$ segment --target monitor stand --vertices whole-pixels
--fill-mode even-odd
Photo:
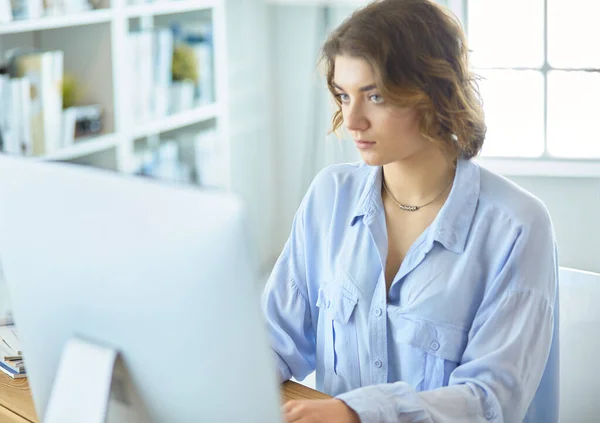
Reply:
[[[118,351],[80,338],[72,338],[67,343],[63,351],[58,369],[50,396],[44,421],[46,423],[79,423],[83,422],[92,423],[140,423],[150,421],[134,388],[122,358]]]

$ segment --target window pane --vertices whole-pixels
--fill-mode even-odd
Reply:
[[[548,151],[554,156],[574,158],[600,158],[600,138],[597,128],[598,110],[600,110],[600,75],[596,73],[584,72],[551,71],[548,76]]]
[[[544,30],[543,0],[470,0],[467,7],[468,19],[468,34],[469,48],[473,51],[471,57],[473,65],[479,67],[541,67],[543,63],[543,44]]]
[[[596,0],[548,0],[548,60],[550,65],[554,67],[571,68],[600,68],[600,49],[598,49],[598,41],[600,37],[600,27],[597,20],[600,15],[600,3]]]
[[[518,157],[536,157],[542,155],[544,151],[543,75],[536,71],[490,70],[477,72],[485,79],[480,81],[480,89],[483,100],[486,123],[488,130],[482,153],[487,156]]]

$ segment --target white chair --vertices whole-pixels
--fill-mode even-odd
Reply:
[[[588,272],[567,268],[559,268],[560,351],[560,423],[573,423],[600,422],[600,274]]]

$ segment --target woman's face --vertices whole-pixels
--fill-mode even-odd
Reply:
[[[371,66],[363,59],[346,56],[337,56],[335,60],[334,85],[338,99],[341,103],[342,113],[345,127],[353,139],[365,163],[375,166],[379,166],[398,161],[402,161],[433,147],[419,132],[419,118],[417,112],[411,108],[401,108],[387,103],[381,96],[375,84]]]

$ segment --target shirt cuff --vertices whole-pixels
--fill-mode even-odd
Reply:
[[[338,395],[336,398],[341,400],[349,407],[356,412],[360,419],[361,423],[417,423],[415,422],[423,423],[432,421],[421,400],[417,393],[406,382],[399,382],[391,384],[386,384],[374,385],[361,388]]]

